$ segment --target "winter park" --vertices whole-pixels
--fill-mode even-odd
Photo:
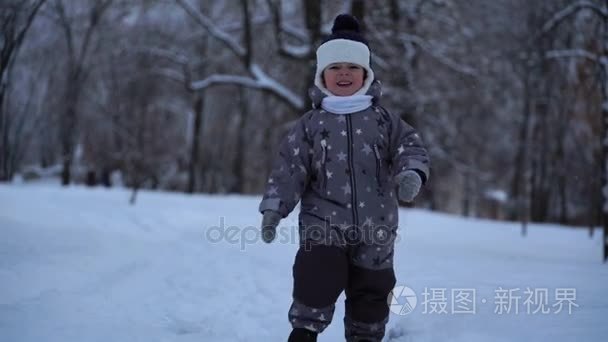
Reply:
[[[2,0],[0,8],[0,342],[141,341],[433,342],[438,341],[605,341],[608,334],[608,34],[608,1],[599,0],[333,0]]]

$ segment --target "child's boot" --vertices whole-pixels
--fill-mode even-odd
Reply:
[[[317,340],[317,333],[303,328],[294,328],[291,333],[289,337],[288,342],[316,342]]]

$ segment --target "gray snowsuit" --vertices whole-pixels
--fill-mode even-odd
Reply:
[[[315,86],[309,91],[314,108],[301,117],[283,140],[279,153],[269,177],[265,193],[259,207],[260,212],[273,209],[286,217],[301,200],[299,219],[300,247],[294,265],[294,300],[289,316],[292,325],[320,332],[331,322],[335,302],[342,290],[346,290],[346,337],[348,341],[357,341],[362,338],[372,341],[381,341],[388,318],[387,296],[394,286],[393,251],[398,225],[398,205],[395,176],[401,172],[411,170],[418,172],[424,183],[428,179],[429,163],[427,153],[417,132],[397,116],[388,112],[379,105],[381,93],[380,83],[375,81],[366,94],[373,96],[372,106],[362,111],[348,114],[334,114],[321,109],[321,102],[326,95]]]

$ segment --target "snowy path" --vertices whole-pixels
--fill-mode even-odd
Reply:
[[[226,226],[250,227],[240,232],[252,239],[260,218],[256,211],[259,198],[239,196],[193,196],[148,192],[140,193],[136,207],[128,206],[128,191],[80,188],[61,189],[53,185],[0,186],[0,341],[284,341],[290,329],[286,317],[291,291],[291,267],[297,243],[246,244],[210,241],[210,227],[219,226],[221,216]],[[408,315],[391,314],[387,341],[399,342],[410,341],[603,341],[608,335],[606,320],[608,316],[608,265],[601,264],[601,237],[598,231],[592,240],[585,229],[579,231],[552,226],[531,226],[528,238],[521,238],[517,225],[459,218],[417,210],[404,211],[400,213],[402,238],[396,253],[397,285],[405,285],[416,291],[418,306]],[[528,288],[549,290],[549,314],[526,314],[524,289]],[[452,289],[475,289],[476,314],[451,313]],[[446,290],[448,314],[423,313],[423,292],[425,288]],[[519,290],[519,313],[496,314],[495,292],[499,288]],[[562,312],[555,314],[555,288],[576,289],[576,306],[570,315],[566,304]],[[319,341],[341,341],[343,308],[339,301],[333,323]],[[283,221],[284,233],[295,233],[296,214]]]

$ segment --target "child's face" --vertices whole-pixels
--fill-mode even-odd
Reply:
[[[350,96],[362,88],[364,80],[364,70],[360,65],[349,63],[332,63],[323,72],[323,78],[325,83],[325,87],[333,94],[336,96]]]

